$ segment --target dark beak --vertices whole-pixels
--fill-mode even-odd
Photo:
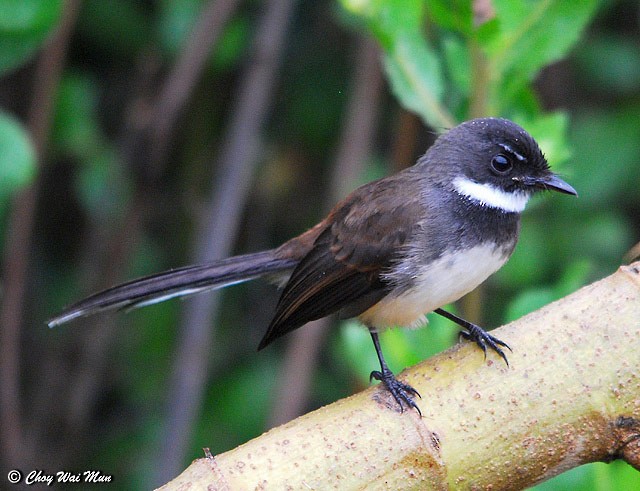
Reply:
[[[576,196],[578,195],[575,189],[570,185],[553,173],[548,173],[550,174],[540,177],[532,177],[524,180],[525,185],[544,190],[552,190],[567,194]]]

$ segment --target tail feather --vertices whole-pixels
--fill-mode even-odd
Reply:
[[[297,264],[297,260],[277,257],[274,250],[243,255],[199,265],[189,266],[156,274],[131,281],[94,294],[66,308],[59,314],[47,321],[50,328],[70,321],[77,318],[112,309],[131,309],[160,302],[175,297],[189,295],[208,290],[213,290],[254,279],[266,275],[291,270]]]

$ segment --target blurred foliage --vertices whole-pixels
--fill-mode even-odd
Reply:
[[[637,2],[581,0],[495,0],[483,23],[468,0],[341,0],[337,2],[303,2],[292,24],[279,92],[275,98],[258,178],[237,247],[238,251],[272,246],[313,224],[322,215],[322,196],[346,106],[355,32],[374,36],[384,50],[384,67],[393,97],[382,102],[381,130],[365,177],[380,174],[380,162],[389,161],[390,134],[397,130],[398,103],[419,115],[427,127],[439,130],[478,115],[501,115],[518,121],[538,139],[552,165],[580,192],[579,200],[555,195],[536,199],[524,214],[521,239],[512,260],[483,288],[483,323],[492,326],[507,322],[615,270],[624,252],[640,239],[640,34]],[[87,256],[98,262],[88,238],[99,244],[116,231],[137,185],[138,170],[127,167],[123,154],[131,121],[147,116],[142,96],[175,60],[204,4],[203,0],[85,0],[58,91],[42,186],[33,268],[39,274],[31,290],[25,384],[36,394],[40,366],[53,337],[57,344],[74,337],[74,327],[46,332],[41,322],[56,309],[82,295]],[[153,209],[122,279],[187,262],[193,228],[210,176],[207,157],[217,149],[262,3],[249,0],[236,13],[215,50],[178,131],[178,143],[171,150],[171,162],[154,189]],[[181,304],[171,301],[122,318],[117,347],[110,352],[110,372],[94,416],[90,446],[64,465],[70,469],[97,468],[117,476],[122,488],[148,488],[163,422],[162,411]],[[268,420],[278,371],[280,344],[257,355],[253,352],[278,294],[258,284],[231,289],[225,293],[216,348],[211,354],[210,381],[188,463],[204,445],[219,453],[259,434]],[[0,0],[0,193],[0,237],[4,238],[9,198],[32,181],[36,173],[35,153],[24,125],[35,55],[57,23],[63,3],[59,0]],[[348,321],[330,339],[309,407],[325,404],[368,384],[369,371],[377,364],[367,332]],[[429,329],[387,331],[382,340],[390,365],[397,370],[439,352],[456,340],[456,330],[439,316],[430,316]],[[627,490],[638,484],[638,473],[619,463],[582,466],[541,485],[539,489]],[[77,359],[73,348],[61,356]],[[54,357],[51,367],[66,364]]]
[[[505,0],[488,3],[484,8],[495,10],[473,14],[471,2],[420,1],[341,0],[344,7],[366,23],[385,51],[385,67],[395,94],[406,107],[421,115],[427,125],[437,128],[450,127],[455,122],[478,116],[474,112],[530,120],[541,113],[530,85],[540,69],[564,56],[573,46],[598,5],[595,0],[561,0],[538,2]],[[533,136],[561,142],[560,134],[545,134],[546,125],[538,125]],[[425,21],[429,23],[429,33],[423,33]]]
[[[56,25],[60,15],[63,0],[52,0],[48,1],[36,0],[1,0],[0,5],[0,75],[26,62],[42,44],[52,29]]]
[[[361,1],[344,0],[342,3],[345,8],[366,21],[368,27],[380,43],[385,53],[385,68],[395,94],[405,107],[421,115],[425,122],[436,128],[452,126],[453,121],[447,110],[443,107],[442,100],[445,89],[442,62],[423,33],[424,18],[426,3],[421,0]]]
[[[9,197],[30,183],[35,175],[35,151],[27,133],[20,122],[5,112],[0,111],[0,184],[0,209],[4,209]]]

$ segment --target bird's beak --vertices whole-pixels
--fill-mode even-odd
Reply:
[[[524,184],[536,188],[546,190],[552,190],[576,196],[578,195],[577,191],[570,185],[553,173],[552,173],[539,177],[534,177],[524,180]]]

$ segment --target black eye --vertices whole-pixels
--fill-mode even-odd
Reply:
[[[491,162],[491,166],[494,171],[499,174],[505,174],[512,170],[513,166],[511,159],[507,156],[503,154],[498,154],[493,157]]]

